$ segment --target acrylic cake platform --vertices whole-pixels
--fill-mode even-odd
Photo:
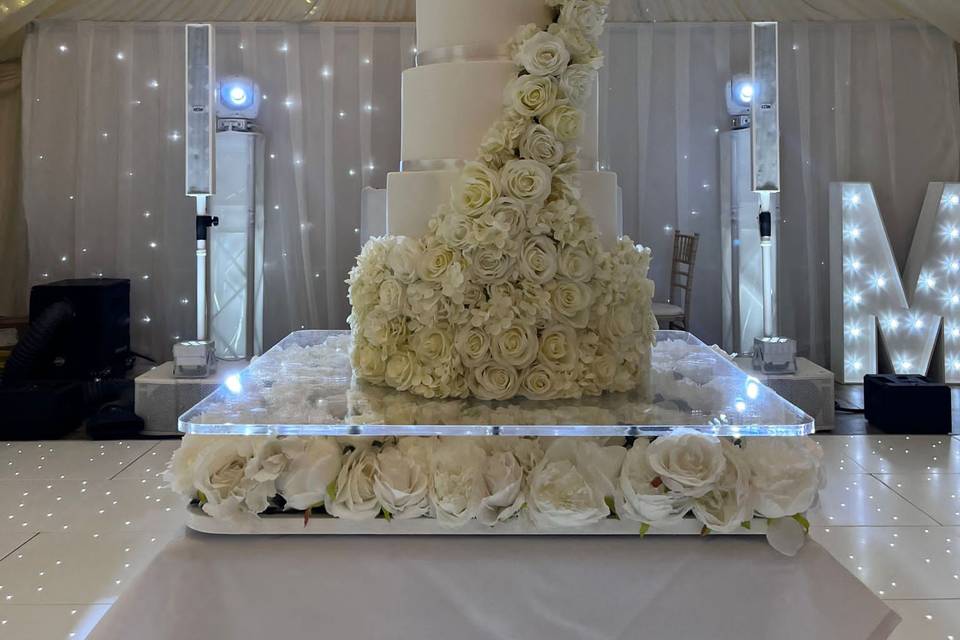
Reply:
[[[349,355],[350,333],[337,331],[301,331],[291,334],[179,419],[179,429],[186,434],[209,435],[333,436],[614,437],[658,436],[683,427],[727,437],[804,436],[814,432],[814,420],[739,369],[735,364],[686,332],[660,331],[653,351],[650,393],[617,393],[577,400],[533,401],[522,399],[501,402],[425,399],[406,393],[360,383],[353,378]],[[362,534],[609,535],[638,534],[638,524],[611,518],[589,527],[554,531],[534,529],[521,518],[489,528],[475,521],[459,529],[444,529],[431,519],[350,521],[315,514],[305,525],[303,514],[276,514],[236,523],[213,519],[191,505],[187,525],[198,532],[221,534]],[[651,528],[647,534],[700,534],[701,526],[692,518],[664,529]],[[766,521],[756,520],[742,534],[765,534]]]

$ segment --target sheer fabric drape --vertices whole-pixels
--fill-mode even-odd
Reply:
[[[182,26],[162,23],[76,23],[48,21],[29,35],[24,57],[25,206],[30,229],[31,281],[104,274],[134,279],[134,344],[156,357],[165,357],[174,336],[190,336],[193,326],[192,204],[182,194]],[[825,364],[829,353],[827,187],[831,180],[874,181],[898,259],[904,262],[928,181],[957,179],[960,172],[960,103],[953,41],[935,29],[907,22],[782,24],[783,227],[780,254],[781,329],[817,361]],[[399,163],[400,71],[413,64],[413,25],[218,24],[218,71],[254,75],[266,96],[260,121],[266,137],[266,344],[299,327],[344,327],[348,309],[343,281],[359,248],[362,188],[385,186],[385,174]],[[608,63],[601,76],[601,152],[603,165],[617,172],[624,194],[625,233],[655,249],[653,273],[663,296],[670,270],[670,229],[701,233],[691,329],[710,343],[720,340],[719,131],[728,127],[723,90],[732,73],[749,69],[749,27],[743,23],[611,25],[605,38]]]
[[[20,197],[21,179],[21,137],[20,133],[21,75],[20,61],[0,63],[0,316],[13,316],[26,314],[26,272],[27,258],[26,231]]]

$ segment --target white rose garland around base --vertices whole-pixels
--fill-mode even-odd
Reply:
[[[242,519],[285,511],[304,512],[305,521],[321,515],[352,520],[434,518],[441,527],[458,528],[473,520],[492,527],[515,518],[526,518],[534,528],[547,532],[582,527],[613,517],[638,523],[638,533],[693,517],[702,525],[703,533],[736,533],[756,517],[769,519],[767,538],[778,551],[791,556],[803,545],[808,525],[803,515],[815,505],[824,480],[821,448],[812,438],[749,438],[736,442],[681,428],[657,439],[640,438],[622,445],[622,439],[578,438],[335,438],[310,437],[186,436],[163,476],[174,491],[198,503],[207,515],[222,519]]]

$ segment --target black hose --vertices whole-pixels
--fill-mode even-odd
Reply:
[[[74,318],[74,310],[71,304],[65,301],[59,301],[44,309],[35,321],[31,322],[26,332],[13,349],[6,363],[3,374],[2,386],[10,386],[17,383],[35,379],[38,369],[44,364],[44,360],[49,357],[58,335]]]

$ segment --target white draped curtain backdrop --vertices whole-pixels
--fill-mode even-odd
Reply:
[[[135,348],[164,359],[173,340],[193,334],[194,282],[192,202],[183,196],[183,26],[171,23],[107,23],[42,21],[28,35],[23,58],[24,124],[24,205],[29,226],[31,282],[71,277],[130,277],[133,282],[133,336]],[[216,26],[218,73],[253,75],[265,96],[260,122],[266,138],[265,342],[271,344],[294,328],[343,328],[349,310],[344,279],[360,247],[361,189],[385,186],[385,175],[399,164],[400,72],[414,63],[415,32],[412,24],[222,23]],[[827,184],[835,179],[874,182],[898,259],[905,260],[927,182],[960,178],[960,103],[953,41],[932,27],[908,22],[786,24],[781,27],[783,171],[780,295],[782,332],[798,338],[802,349],[821,364],[829,361]],[[719,135],[728,126],[723,91],[732,74],[749,70],[749,26],[743,23],[681,24],[612,24],[604,40],[609,59],[601,77],[601,152],[603,165],[617,172],[624,192],[625,233],[654,249],[653,275],[664,298],[669,274],[672,228],[701,234],[691,329],[709,343],[721,340]]]

